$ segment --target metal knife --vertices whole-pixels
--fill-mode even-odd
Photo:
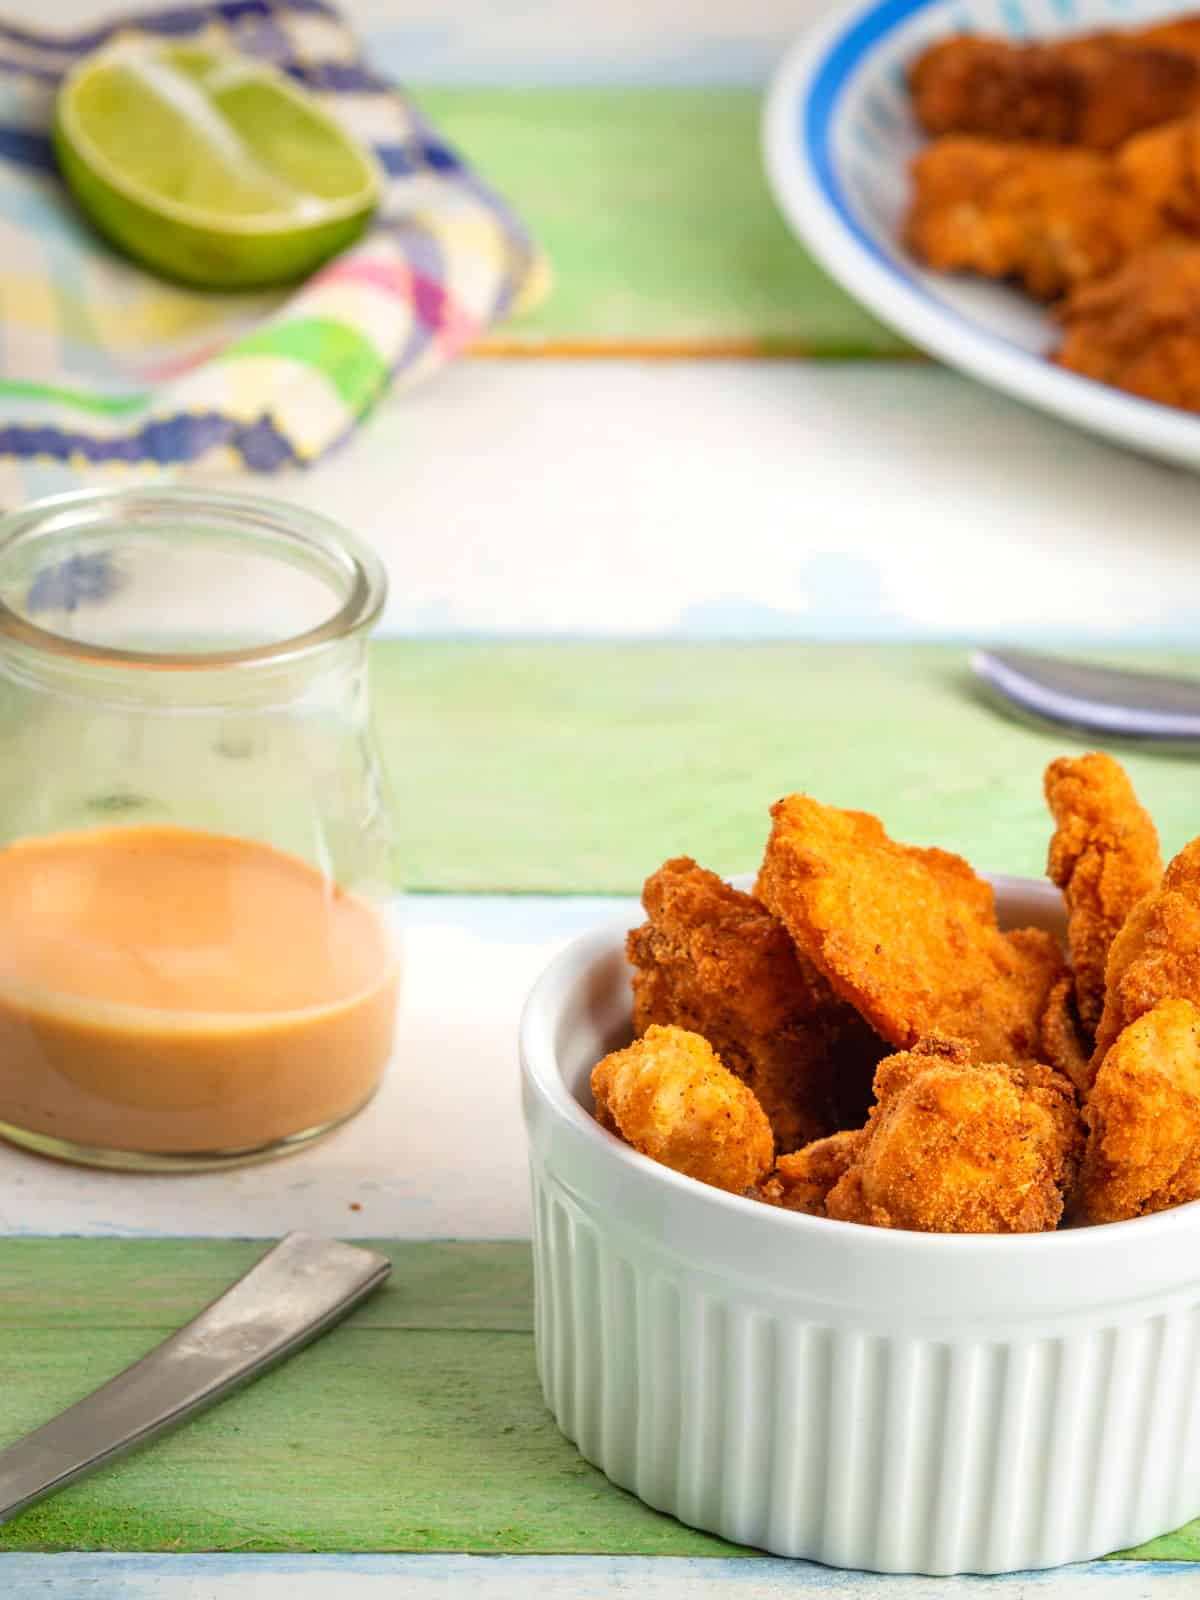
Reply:
[[[392,1264],[383,1256],[356,1246],[290,1233],[204,1311],[130,1367],[39,1428],[0,1452],[0,1524],[27,1506],[185,1418],[291,1354],[330,1326],[386,1279]]]
[[[1020,650],[979,650],[974,651],[969,659],[973,672],[996,694],[1028,716],[1084,732],[1138,740],[1200,744],[1200,679],[1161,673],[1103,667],[1071,659]]]

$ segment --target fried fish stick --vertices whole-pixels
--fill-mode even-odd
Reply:
[[[1096,1034],[1095,1049],[1089,1067],[1093,1082],[1109,1049],[1130,1024],[1166,999],[1184,999],[1200,1005],[1200,838],[1189,843],[1167,866],[1160,887],[1145,897],[1134,908],[1113,941],[1107,962],[1105,1003]]]
[[[1104,1005],[1105,967],[1113,940],[1136,903],[1162,882],[1162,860],[1157,831],[1149,814],[1140,804],[1125,770],[1110,756],[1097,752],[1076,759],[1062,758],[1049,764],[1044,775],[1044,793],[1055,824],[1048,855],[1047,875],[1063,892],[1068,914],[1068,942],[1079,1018],[1088,1037],[1094,1035]]]
[[[785,1153],[847,1125],[861,1126],[869,1107],[874,1069],[887,1047],[797,951],[786,930],[756,899],[735,889],[685,856],[668,861],[644,884],[643,903],[649,920],[629,934],[626,953],[633,966],[634,1026],[640,1034],[652,1024],[672,1024],[702,1034],[727,1066],[748,1084],[770,1119],[778,1150]]]
[[[1200,18],[1185,18],[1171,24],[1128,33],[1102,32],[1055,42],[1020,44],[997,38],[962,35],[943,40],[922,53],[909,70],[916,117],[930,135],[969,133],[1006,141],[1032,141],[1110,151],[1137,132],[1200,108]]]
[[[701,1182],[741,1194],[759,1183],[773,1167],[774,1147],[768,1120],[749,1088],[725,1068],[704,1039],[681,1028],[652,1026],[644,1036],[626,1049],[607,1055],[593,1070],[591,1081],[597,1120],[643,1154]]]
[[[1018,1065],[1032,1062],[1040,1052],[1039,1023],[1051,988],[1064,971],[1063,955],[1052,935],[1034,928],[1003,934],[997,925],[993,891],[960,857],[941,850],[912,848],[892,841],[874,815],[827,807],[803,795],[792,795],[772,807],[773,826],[757,885],[757,896],[786,927],[801,953],[883,1038],[900,1050],[910,1048],[922,1037],[938,1034],[966,1041],[977,1059]]]
[[[954,136],[936,142],[917,157],[912,166],[913,196],[904,231],[905,243],[918,259],[937,271],[975,273],[991,278],[1016,280],[1036,299],[1050,300],[1078,285],[1113,272],[1135,250],[1170,231],[1152,196],[1127,185],[1110,158],[1087,150],[1049,148],[1030,144],[1005,144],[969,136]]]
[[[1022,1233],[1054,1230],[1063,1212],[1066,1193],[1074,1182],[1083,1137],[1071,1084],[1047,1067],[971,1062],[966,1047],[955,1041],[935,1038],[881,1063],[875,1082],[877,1103],[846,1171],[829,1193],[824,1207],[828,1218],[889,1228],[946,1233]]]
[[[1156,1212],[1200,1197],[1200,1007],[1187,999],[1163,1000],[1128,1026],[1106,1052],[1084,1111],[1088,1132],[1081,1187],[1084,1212],[1089,1221],[1102,1224]]]

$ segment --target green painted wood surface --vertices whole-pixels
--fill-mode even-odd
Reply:
[[[722,873],[750,870],[760,858],[773,799],[800,788],[829,803],[876,811],[900,839],[960,851],[981,868],[1036,875],[1043,872],[1049,829],[1041,793],[1041,771],[1054,756],[1091,747],[1092,742],[1011,721],[981,701],[968,673],[966,649],[936,646],[459,643],[386,641],[374,646],[376,720],[402,809],[406,883],[421,890],[633,893],[662,859],[685,851]],[[1194,759],[1141,749],[1122,755],[1171,852],[1200,831]],[[1200,653],[1126,650],[1103,658],[1200,673]]]
[[[633,344],[662,342],[829,355],[893,355],[906,348],[817,268],[781,220],[767,189],[758,144],[759,94],[748,90],[624,89],[419,89],[418,97],[438,124],[518,208],[551,257],[557,282],[541,307],[505,325],[500,338],[530,344]]]
[[[527,1245],[383,1245],[396,1263],[392,1281],[344,1325],[283,1366],[186,1427],[29,1511],[0,1530],[0,1550],[320,1550],[607,1551],[674,1554],[729,1554],[731,1548],[656,1514],[610,1485],[558,1433],[541,1402],[532,1356],[531,1270]],[[131,1361],[196,1312],[264,1251],[262,1242],[8,1239],[0,1241],[0,1446],[24,1433]]]
[[[396,1263],[391,1282],[345,1323],[289,1362],[178,1431],[35,1507],[0,1529],[0,1551],[81,1549],[558,1552],[683,1555],[747,1554],[651,1511],[606,1481],[559,1435],[542,1404],[533,1366],[531,1263],[525,1244],[378,1244]],[[263,1252],[261,1241],[0,1239],[0,1447],[40,1423],[145,1351],[202,1307]],[[1200,1522],[1135,1553],[1163,1559],[1200,1560]]]

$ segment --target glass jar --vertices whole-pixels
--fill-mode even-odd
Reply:
[[[366,638],[383,605],[386,579],[377,558],[325,519],[272,500],[199,488],[137,487],[56,496],[0,519],[0,1136],[45,1154],[92,1165],[166,1171],[217,1167],[283,1154],[338,1126],[371,1098],[391,1052],[399,963],[383,907],[393,894],[394,816],[368,724]]]

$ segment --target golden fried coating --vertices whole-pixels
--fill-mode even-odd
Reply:
[[[1142,28],[1119,33],[1118,37],[1135,41],[1139,45],[1174,51],[1195,57],[1200,57],[1200,13],[1185,13],[1174,17],[1169,16]]]
[[[1187,845],[1167,867],[1160,887],[1137,904],[1112,942],[1107,966],[1105,1004],[1097,1030],[1090,1071],[1093,1081],[1109,1049],[1128,1026],[1165,999],[1184,999],[1200,1005],[1200,838]]]
[[[953,1040],[933,1039],[883,1062],[876,1075],[877,1104],[848,1170],[826,1197],[826,1215],[832,1219],[907,1230],[948,1233],[1018,1233],[1054,1230],[1063,1212],[1065,1194],[1075,1181],[1082,1139],[1077,1107],[1070,1083],[1047,1067],[972,1062],[965,1046]]]
[[[1091,1083],[1090,1058],[1090,1035],[1085,1036],[1076,1005],[1074,979],[1067,973],[1055,983],[1048,996],[1040,1024],[1041,1057],[1046,1063],[1069,1079],[1081,1095],[1085,1095]]]
[[[864,1135],[862,1129],[841,1131],[780,1158],[775,1170],[761,1187],[757,1197],[772,1205],[814,1216],[825,1216],[827,1195],[849,1168],[861,1145]]]
[[[1193,113],[1143,133],[1124,144],[1113,156],[1114,169],[1122,186],[1148,209],[1158,214],[1170,229],[1185,235],[1194,235],[1200,227],[1200,113]]]
[[[1079,1019],[1087,1035],[1093,1036],[1104,1006],[1105,968],[1112,941],[1136,903],[1160,883],[1163,869],[1157,831],[1149,813],[1141,806],[1126,772],[1111,756],[1093,752],[1077,759],[1062,758],[1049,764],[1044,777],[1045,796],[1056,826],[1048,854],[1047,874],[1063,892],[1068,914],[1068,941]]]
[[[998,143],[964,135],[944,138],[922,152],[912,164],[913,198],[904,231],[905,242],[918,259],[938,271],[976,273],[993,278],[1018,280],[1035,299],[1052,299],[1077,285],[1113,272],[1133,251],[1169,230],[1152,200],[1127,186],[1108,157],[1086,150]]]
[[[606,1056],[593,1070],[591,1081],[597,1120],[643,1154],[701,1182],[740,1194],[758,1183],[772,1168],[774,1149],[768,1118],[747,1086],[725,1068],[704,1038],[680,1028],[653,1026],[634,1045]]]
[[[945,39],[922,52],[909,71],[917,119],[930,135],[969,133],[1002,140],[1039,141],[1104,150],[1112,149],[1136,133],[1200,107],[1200,19],[1186,18],[1174,23],[1128,33],[1101,32],[1048,43],[1015,44],[1003,39],[965,35]]]
[[[668,861],[647,880],[642,897],[649,921],[629,933],[626,952],[634,968],[634,1026],[640,1034],[652,1024],[674,1024],[703,1035],[717,1052],[725,1066],[747,1082],[770,1120],[778,1150],[787,1152],[846,1125],[861,1126],[871,1102],[871,1077],[887,1047],[796,950],[785,929],[756,899],[735,889],[685,856]]]
[[[1017,1065],[1033,1061],[1039,1051],[1039,1024],[1050,989],[1064,971],[1063,956],[1053,936],[1037,928],[1002,934],[996,922],[993,890],[959,857],[937,849],[919,849],[892,842],[875,816],[827,807],[803,795],[792,795],[772,807],[773,827],[756,887],[759,899],[784,923],[801,952],[891,1045],[905,1050],[927,1035],[940,1034],[967,1041],[976,1059]]]
[[[1062,367],[1146,399],[1192,411],[1200,411],[1200,243],[1173,242],[1138,253],[1110,277],[1074,290],[1058,312],[1065,336],[1051,359]]]
[[[1125,1028],[1105,1054],[1084,1112],[1088,1133],[1081,1184],[1084,1212],[1089,1221],[1101,1223],[1133,1218],[1200,1198],[1200,1007],[1186,999],[1167,999],[1159,1003]]]

